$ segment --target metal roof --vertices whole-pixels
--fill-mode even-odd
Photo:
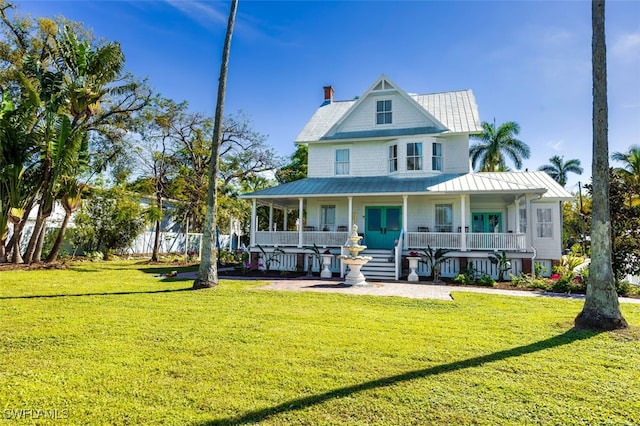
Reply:
[[[544,172],[500,172],[491,173],[445,174],[427,177],[399,177],[387,176],[308,178],[243,195],[244,198],[286,198],[332,196],[403,194],[445,194],[458,193],[479,194],[536,193],[547,199],[568,200],[573,196]]]
[[[448,132],[457,133],[480,133],[482,130],[475,98],[471,90],[464,90],[439,93],[418,95],[412,94],[407,95],[412,98],[429,113],[448,128]],[[322,104],[308,122],[295,140],[300,143],[311,142],[327,139],[327,132],[356,104],[358,100],[337,101]]]

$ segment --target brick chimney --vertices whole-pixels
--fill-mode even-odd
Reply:
[[[332,86],[325,86],[323,87],[324,93],[324,104],[333,102],[334,92],[334,90]]]

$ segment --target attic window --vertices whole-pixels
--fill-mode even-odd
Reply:
[[[376,124],[380,125],[381,124],[392,124],[392,100],[384,100],[382,101],[377,101],[376,118]]]

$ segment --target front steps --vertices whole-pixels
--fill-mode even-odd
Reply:
[[[361,270],[366,279],[385,280],[395,280],[395,265],[394,250],[384,249],[367,249],[359,254],[362,256],[369,256],[373,259],[361,267]]]

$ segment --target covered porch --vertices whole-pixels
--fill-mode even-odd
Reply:
[[[525,220],[532,215],[527,214],[526,207],[530,202],[531,196],[525,194],[498,199],[494,196],[462,194],[433,197],[424,194],[412,195],[404,194],[399,196],[386,195],[377,197],[348,195],[343,197],[300,197],[294,200],[278,199],[253,199],[250,239],[250,246],[302,248],[306,247],[339,248],[345,244],[353,226],[357,225],[359,234],[363,237],[362,243],[372,249],[385,249],[420,250],[428,248],[444,248],[457,251],[494,251],[499,250],[523,252],[528,250],[527,229],[532,229]],[[263,214],[257,214],[260,207]]]

